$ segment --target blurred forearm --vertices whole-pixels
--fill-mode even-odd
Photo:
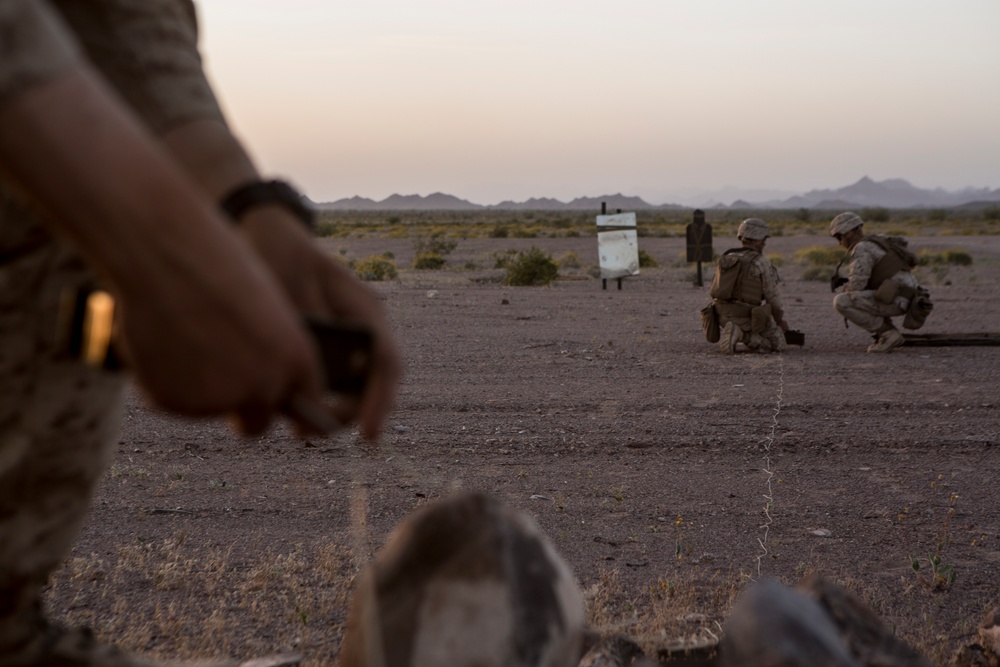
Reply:
[[[202,119],[189,122],[168,131],[162,138],[164,145],[213,202],[218,202],[235,187],[258,177],[258,173],[246,151],[224,123],[216,119]]]
[[[69,236],[120,289],[134,284],[139,272],[173,271],[191,260],[180,259],[209,252],[208,248],[192,251],[191,243],[217,237],[222,244],[231,232],[190,181],[88,68],[80,66],[53,80],[33,88],[0,107],[0,161],[11,180],[46,212],[46,223]]]

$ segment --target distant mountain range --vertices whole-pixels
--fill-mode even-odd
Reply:
[[[819,189],[784,199],[755,202],[736,200],[729,205],[717,204],[711,208],[736,210],[755,209],[799,209],[851,210],[869,207],[878,207],[902,209],[923,208],[983,208],[1000,204],[1000,189],[970,188],[950,192],[940,188],[930,190],[914,187],[904,179],[873,180],[865,176],[854,184],[837,189]],[[602,202],[610,213],[616,210],[631,211],[642,209],[670,210],[689,209],[694,207],[668,203],[659,205],[651,204],[638,197],[617,194],[595,197],[581,197],[565,202],[550,198],[532,198],[523,202],[505,201],[495,205],[480,205],[445,193],[435,193],[427,196],[395,194],[381,201],[356,196],[331,202],[313,203],[319,210],[468,210],[600,210]]]

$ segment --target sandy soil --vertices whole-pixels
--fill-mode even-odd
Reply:
[[[179,422],[149,410],[131,392],[118,454],[75,551],[76,563],[99,560],[111,571],[127,545],[162,543],[183,536],[189,558],[222,548],[233,567],[249,568],[262,551],[311,553],[335,542],[351,554],[340,575],[347,579],[410,510],[458,488],[485,490],[534,516],[591,594],[612,575],[617,585],[603,596],[627,633],[659,593],[685,582],[701,591],[685,603],[720,623],[739,588],[763,576],[793,583],[812,570],[824,572],[863,596],[900,634],[938,657],[969,638],[985,609],[1000,601],[1000,347],[904,347],[888,355],[866,355],[867,335],[836,317],[827,283],[801,281],[793,250],[830,239],[804,236],[771,238],[767,251],[785,256],[782,274],[789,323],[806,334],[806,345],[781,355],[721,355],[702,338],[696,312],[708,299],[706,286],[693,286],[693,267],[679,264],[682,239],[640,239],[640,246],[663,264],[606,291],[581,269],[548,288],[503,288],[490,259],[492,252],[535,245],[557,256],[574,250],[585,265],[597,262],[592,238],[461,240],[444,271],[403,271],[400,280],[373,285],[383,295],[405,355],[407,372],[384,437],[378,446],[362,445],[353,433],[302,443],[280,426],[252,442],[235,438],[218,422]],[[922,333],[1000,332],[1000,305],[995,297],[1000,271],[1000,237],[939,237],[910,239],[912,247],[965,248],[976,258],[972,266],[920,272],[937,307]],[[104,575],[92,586],[61,579],[50,595],[55,615],[115,627],[109,619],[171,604],[171,588]],[[336,655],[345,610],[341,606],[317,621],[328,642],[318,649],[256,619],[246,631],[265,642]],[[412,240],[325,239],[331,251],[357,258],[392,250],[401,268],[413,257]],[[936,589],[921,580],[910,561],[935,554],[958,574],[951,585]],[[218,613],[209,600],[188,615]],[[149,644],[170,653],[169,637]]]

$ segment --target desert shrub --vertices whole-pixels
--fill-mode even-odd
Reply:
[[[882,207],[871,207],[867,208],[863,208],[860,212],[860,217],[867,222],[888,222],[890,219],[890,213],[889,209]]]
[[[638,251],[639,268],[654,268],[659,266],[659,263],[647,252],[643,250]]]
[[[395,258],[394,252],[390,251],[385,251],[379,255],[382,257],[391,260]]]
[[[503,225],[497,224],[491,230],[489,234],[489,238],[509,238],[509,231],[507,227]]]
[[[394,225],[399,224],[401,220],[400,216],[396,215],[390,215],[386,220],[387,224]]]
[[[949,265],[968,266],[973,263],[973,259],[970,253],[962,249],[948,249],[937,251],[926,249],[922,249],[917,254],[919,261],[921,265]]]
[[[766,256],[773,266],[778,267],[782,266],[784,263],[784,256],[780,253],[768,253]]]
[[[811,265],[806,267],[802,274],[802,280],[809,281],[828,281],[833,275],[833,268],[827,266]]]
[[[832,245],[814,245],[799,249],[795,253],[795,260],[801,264],[818,265],[836,265],[845,256],[846,252],[841,246]]]
[[[557,278],[558,272],[558,267],[549,254],[533,246],[530,250],[520,252],[508,262],[506,267],[507,273],[503,280],[503,285],[518,286],[532,286],[547,285]]]
[[[365,258],[354,263],[353,268],[357,276],[361,279],[367,281],[380,281],[391,280],[397,278],[398,272],[394,261],[383,256],[376,255]]]
[[[795,219],[802,222],[809,222],[811,217],[811,213],[810,209],[806,208],[799,208],[794,215]]]
[[[575,251],[568,251],[559,257],[556,261],[557,264],[560,269],[577,269],[581,267],[579,256]]]
[[[517,254],[516,249],[507,249],[502,251],[496,251],[491,255],[494,260],[494,268],[501,269],[506,269]]]
[[[446,262],[444,257],[437,253],[433,252],[421,252],[414,257],[413,264],[413,268],[420,270],[430,270],[442,268]]]
[[[333,236],[337,231],[337,226],[333,220],[325,219],[320,219],[316,225],[316,235],[321,238]]]
[[[442,233],[438,232],[428,237],[422,237],[415,240],[414,247],[417,255],[426,254],[430,254],[437,255],[442,258],[452,252],[457,246],[457,241],[442,238]]]
[[[536,238],[539,234],[539,230],[534,226],[519,226],[514,229],[513,236],[516,238]]]
[[[948,213],[946,209],[933,209],[928,212],[928,219],[933,222],[943,222],[948,218]]]
[[[996,205],[985,208],[983,212],[983,216],[984,220],[989,221],[1000,221],[1000,206],[994,206]]]

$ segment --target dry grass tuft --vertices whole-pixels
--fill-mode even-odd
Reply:
[[[187,659],[219,657],[246,658],[293,649],[307,655],[306,666],[328,664],[339,649],[351,589],[356,570],[344,549],[334,544],[321,544],[308,549],[299,546],[287,554],[262,548],[252,563],[235,563],[230,550],[199,548],[197,556],[183,538],[121,547],[110,560],[96,556],[72,558],[53,578],[46,596],[52,605],[67,610],[57,621],[70,626],[91,626],[102,641],[113,642],[125,650],[158,657]]]

